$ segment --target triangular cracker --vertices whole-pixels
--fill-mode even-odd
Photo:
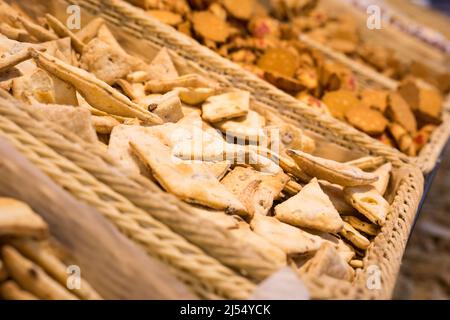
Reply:
[[[321,187],[324,192],[330,199],[337,211],[341,214],[351,214],[357,211],[345,200],[345,196],[343,191],[343,187],[339,185],[330,183],[324,180],[319,181]]]
[[[281,221],[295,226],[308,228],[333,233],[339,232],[343,226],[343,222],[327,195],[322,191],[316,178],[314,178],[310,183],[303,187],[299,193],[293,197],[275,207],[275,217]]]
[[[319,237],[306,232],[300,229],[281,222],[275,218],[259,215],[255,215],[251,221],[250,225],[253,231],[266,239],[270,242],[283,250],[288,255],[310,253],[308,252],[317,251],[323,242],[323,240]]]
[[[168,51],[166,48],[162,48],[157,54],[145,71],[147,72],[147,77],[144,81],[151,79],[156,79],[160,80],[173,79],[178,77],[179,75],[175,67]]]
[[[200,163],[185,163],[180,160],[173,157],[170,148],[154,137],[149,136],[143,141],[139,141],[132,139],[130,143],[132,150],[144,164],[150,168],[156,180],[162,185],[164,189],[173,194],[186,201],[203,205],[218,210],[224,210],[229,213],[244,216],[248,216],[248,212],[236,197],[230,192]]]

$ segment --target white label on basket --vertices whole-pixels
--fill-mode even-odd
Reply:
[[[66,13],[69,15],[66,21],[66,26],[71,30],[77,30],[81,29],[81,10],[79,6],[77,5],[71,5],[67,7]]]
[[[369,265],[367,269],[367,274],[366,287],[370,290],[380,290],[381,288],[381,272],[380,268],[376,265]]]
[[[75,265],[71,265],[67,267],[66,272],[69,276],[67,278],[66,285],[69,290],[79,290],[81,287],[81,270],[79,266]]]
[[[367,11],[366,11],[368,16],[366,24],[369,30],[380,29],[382,28],[381,18],[382,18],[381,14],[381,10],[379,6],[377,5],[370,5],[367,7]]]

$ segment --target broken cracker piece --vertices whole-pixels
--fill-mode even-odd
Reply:
[[[97,17],[88,22],[83,28],[76,33],[76,35],[80,41],[81,41],[85,44],[86,44],[96,37],[99,31],[100,27],[104,25],[105,22],[103,18],[99,17]]]
[[[354,228],[349,223],[345,222],[344,221],[344,226],[342,230],[338,233],[352,243],[355,246],[360,249],[365,250],[369,247],[370,243],[370,242],[367,238],[362,235]]]
[[[378,192],[373,186],[358,186],[356,187],[348,187],[344,188],[344,193],[347,200],[351,205],[372,222],[380,226],[383,226],[386,220],[386,217],[390,209],[390,205]]]
[[[238,228],[229,230],[231,233],[238,237],[243,241],[246,241],[250,243],[252,247],[260,249],[258,251],[265,253],[265,256],[268,256],[273,263],[279,268],[285,266],[287,262],[287,255],[277,246],[273,244],[258,234],[252,231],[249,224],[244,221],[238,221]]]
[[[246,91],[239,90],[215,96],[209,97],[202,106],[202,118],[206,120],[213,123],[243,116],[247,115],[249,109],[250,99],[250,93]]]
[[[159,104],[158,104],[156,108],[151,111],[159,116],[164,122],[172,122],[174,123],[183,118],[184,116],[181,106],[181,100],[176,96],[171,96],[167,99],[165,99]]]
[[[347,223],[357,230],[362,232],[370,236],[376,236],[379,232],[379,227],[373,224],[366,222],[363,221],[354,216],[343,216],[342,219]]]
[[[147,78],[142,80],[145,81],[151,79],[156,79],[160,80],[173,79],[179,77],[178,71],[176,69],[170,56],[169,52],[166,48],[162,48],[153,59],[149,65],[145,70],[147,73]]]
[[[324,180],[320,180],[319,183],[323,191],[329,198],[338,212],[342,215],[345,214],[351,214],[355,212],[355,209],[351,205],[346,202],[342,186],[335,184],[329,182]]]
[[[48,235],[48,229],[47,225],[41,217],[37,214],[25,203],[9,198],[0,198],[0,236],[1,236],[44,238]]]
[[[110,136],[107,153],[116,161],[119,166],[130,174],[137,174],[141,173],[146,175],[148,173],[148,169],[132,154],[129,145],[130,139],[146,138],[147,128],[137,125],[118,125],[113,128]]]
[[[40,115],[51,122],[56,123],[67,130],[75,134],[86,142],[93,143],[97,142],[98,140],[93,127],[90,112],[82,108],[78,108],[71,106],[51,104],[34,103],[28,106],[33,112]]]

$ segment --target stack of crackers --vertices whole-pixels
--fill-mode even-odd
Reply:
[[[148,14],[192,37],[220,54],[241,65],[282,90],[295,96],[307,104],[350,124],[358,129],[411,156],[416,156],[428,141],[432,133],[442,120],[443,94],[450,90],[450,74],[445,73],[439,74],[417,61],[408,64],[400,59],[388,48],[371,44],[364,40],[358,31],[358,26],[352,17],[333,13],[320,8],[318,0],[272,0],[270,9],[259,0],[177,0],[173,1],[139,0],[128,0],[134,4],[145,9]],[[398,91],[359,88],[355,74],[345,66],[325,58],[320,52],[310,48],[299,40],[301,33],[374,68],[378,71],[402,82]]]
[[[64,263],[59,250],[50,242],[49,237],[48,226],[39,215],[34,212],[27,204],[11,198],[0,198],[0,298],[7,300],[76,300],[81,299],[85,300],[102,299],[99,295],[86,281],[82,279],[80,274],[72,274],[70,268]]]
[[[390,180],[392,165],[379,158],[367,157],[344,163],[316,156],[316,141],[302,130],[252,100],[249,92],[231,88],[222,88],[209,79],[194,73],[183,74],[176,68],[169,51],[163,48],[148,62],[124,50],[103,20],[97,17],[75,34],[51,14],[35,20],[19,9],[2,4],[0,15],[20,36],[14,37],[10,34],[0,35],[0,97],[8,99],[17,99],[34,112],[106,151],[125,172],[144,175],[165,191],[192,205],[206,218],[219,223],[246,241],[265,249],[280,266],[289,265],[301,274],[353,281],[354,269],[363,267],[365,253],[385,222],[391,206],[384,197]],[[15,242],[3,248],[3,261],[10,277],[31,294],[41,298],[48,297],[29,287],[15,271],[15,259],[26,261]],[[24,265],[38,270],[31,261]],[[3,224],[0,212],[0,231]],[[37,280],[30,279],[30,283],[35,284]],[[75,296],[66,292],[67,297]]]

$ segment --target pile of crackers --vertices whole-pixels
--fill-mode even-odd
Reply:
[[[11,300],[35,300],[39,299],[46,300],[97,300],[102,298],[81,276],[71,281],[70,276],[74,277],[78,275],[72,275],[70,269],[64,261],[62,250],[50,241],[48,227],[44,220],[26,204],[11,198],[0,198],[0,299]]]
[[[362,38],[358,31],[358,26],[352,17],[331,13],[317,6],[318,0],[271,0],[269,9],[257,0],[128,0],[134,4],[145,9],[148,14],[192,37],[213,50],[248,69],[277,87],[295,96],[307,104],[350,124],[358,129],[411,156],[416,156],[429,140],[431,134],[442,121],[443,94],[450,90],[450,74],[438,74],[419,62],[406,63],[396,57],[390,49],[369,43]],[[306,34],[318,41],[361,62],[368,64],[383,74],[402,81],[397,91],[359,88],[355,74],[345,66],[325,58],[321,53],[307,46],[298,39],[300,34]]]
[[[209,79],[194,73],[179,73],[168,50],[162,48],[149,62],[126,51],[119,43],[102,18],[95,18],[75,34],[50,13],[36,21],[18,8],[1,3],[0,15],[21,37],[13,37],[9,34],[0,34],[0,98],[19,100],[31,111],[77,135],[87,142],[105,150],[126,173],[144,175],[165,191],[192,205],[205,218],[219,224],[246,241],[264,249],[280,267],[289,265],[300,274],[352,281],[356,268],[362,268],[364,255],[390,214],[390,205],[384,196],[390,182],[392,165],[377,157],[362,158],[344,163],[316,156],[316,141],[305,132],[252,100],[249,92],[231,88],[222,88]],[[14,265],[9,264],[8,252],[14,249],[5,249],[3,259],[9,273],[14,276]]]

